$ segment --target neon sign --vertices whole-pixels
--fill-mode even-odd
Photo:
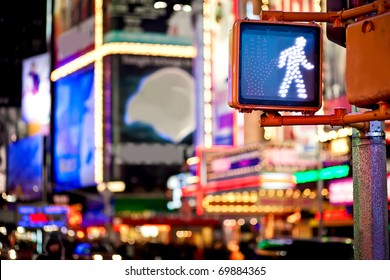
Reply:
[[[338,166],[334,166],[323,168],[319,170],[312,170],[300,172],[295,172],[294,175],[296,179],[296,183],[298,184],[303,183],[314,182],[320,180],[329,180],[339,178],[343,178],[348,176],[350,168],[349,165],[342,165]]]
[[[27,228],[41,228],[45,226],[54,226],[61,227],[67,225],[68,213],[68,207],[64,206],[33,206],[29,205],[27,206],[19,206],[17,211],[18,215],[18,225]]]
[[[226,179],[259,174],[263,165],[262,155],[263,149],[260,144],[256,144],[238,148],[226,148],[225,150],[216,152],[209,152],[205,154],[206,167],[207,171],[207,182],[222,180],[226,180]]]
[[[336,180],[330,183],[329,186],[329,200],[331,204],[336,205],[352,205],[353,203],[353,179],[351,178],[346,178],[344,179]],[[387,175],[387,189],[388,201],[390,201],[390,175]]]

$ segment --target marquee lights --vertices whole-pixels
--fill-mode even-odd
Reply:
[[[273,172],[273,173],[269,172],[265,172],[259,175],[259,182],[260,186],[264,189],[283,189],[292,188],[296,186],[296,182],[295,178],[292,174],[286,173]]]
[[[96,59],[98,55],[97,56],[97,51],[93,50],[80,57],[77,58],[66,64],[55,70],[51,73],[50,79],[54,82],[70,74],[79,70],[88,65],[93,63]]]
[[[169,45],[157,44],[135,43],[121,42],[114,42],[110,43],[106,43],[101,46],[66,64],[51,72],[51,80],[54,82],[61,78],[66,76],[92,63],[97,60],[109,55],[124,54],[137,55],[158,56],[169,57],[192,58],[196,55],[196,49],[192,46]]]
[[[103,44],[103,0],[95,0],[95,45],[95,49],[99,47]]]
[[[103,57],[99,56],[95,58],[94,73],[94,131],[95,151],[94,166],[95,182],[99,184],[104,181],[104,142],[103,138],[104,128],[103,97],[103,82],[104,78],[103,69]],[[103,0],[95,0],[95,50],[99,49],[103,43]]]
[[[290,199],[295,200],[297,205],[300,205],[299,199],[313,202],[317,196],[317,192],[306,188],[304,191],[288,189],[286,190],[268,190],[262,189],[258,191],[230,192],[213,195],[208,195],[203,199],[202,204],[206,212],[211,213],[278,213],[292,212],[296,210],[296,206],[292,205],[295,203],[283,203],[283,199]],[[263,204],[266,200],[273,200],[269,204]]]
[[[212,111],[208,110],[211,106],[212,100],[212,86],[211,69],[212,61],[211,57],[212,49],[212,29],[211,0],[204,0],[203,5],[203,73],[204,77],[203,84],[203,92],[204,112],[207,112],[208,115],[204,114],[204,147],[209,148],[213,145],[212,140]]]
[[[324,131],[323,127],[321,127],[318,132],[318,135],[315,136],[317,141],[324,142],[340,138],[347,137],[351,136],[352,134],[353,129],[351,127],[341,128],[337,130],[334,130],[327,132]]]
[[[199,157],[192,157],[187,159],[187,163],[189,166],[198,164],[200,161]]]

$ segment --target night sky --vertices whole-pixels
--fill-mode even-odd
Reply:
[[[31,56],[43,53],[47,51],[46,38],[46,4],[47,0],[22,0],[18,1],[0,1],[0,32],[1,36],[0,53],[0,80],[2,84],[0,92],[0,106],[7,106],[20,107],[22,86],[21,87],[22,65],[22,60]]]

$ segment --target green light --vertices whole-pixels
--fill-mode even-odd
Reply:
[[[319,176],[321,180],[328,180],[332,178],[333,177],[332,170],[328,168],[324,168],[319,171],[320,175],[321,176]]]
[[[349,165],[343,165],[339,166],[335,166],[334,169],[334,178],[343,178],[348,176],[350,168]]]
[[[277,249],[278,247],[287,246],[285,245],[290,245],[294,242],[290,239],[266,239],[259,242],[257,247],[260,249],[266,250],[269,249]]]
[[[300,183],[313,182],[318,180],[319,176],[318,170],[308,170],[310,171],[298,172],[294,173],[294,175],[296,179],[296,183],[298,184]]]
[[[340,165],[342,166],[337,166],[327,167],[320,170],[312,170],[294,173],[295,179],[296,177],[296,182],[297,184],[310,182],[314,182],[320,180],[329,180],[331,179],[347,177],[348,176],[350,167],[347,165]]]

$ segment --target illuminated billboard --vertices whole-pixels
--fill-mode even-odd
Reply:
[[[195,107],[194,80],[192,76],[192,59],[180,58],[137,56],[126,55],[121,57],[120,70],[120,111],[122,116],[121,121],[122,130],[121,141],[136,142],[163,143],[180,143],[193,133],[195,126]]]
[[[44,153],[44,140],[43,136],[30,136],[19,140],[8,145],[7,172],[7,185],[8,193],[15,196],[18,201],[25,201],[38,200],[42,199],[43,183]]]
[[[54,103],[53,126],[53,177],[56,187],[67,188],[74,188],[91,186],[95,185],[94,168],[95,147],[94,132],[94,74],[93,67],[89,67],[65,77],[57,81],[54,87]]]
[[[54,64],[56,68],[86,53],[94,48],[94,41],[95,18],[94,14],[95,10],[95,0],[55,0],[53,10],[53,22]]]
[[[180,1],[180,4],[173,1],[135,0],[129,0],[115,1],[105,0],[106,4],[109,8],[105,10],[104,24],[105,38],[105,42],[128,42],[151,43],[182,45],[192,45],[194,29],[192,17],[191,0]]]
[[[133,55],[110,56],[111,63],[119,66],[113,68],[110,72],[112,114],[110,120],[112,124],[112,147],[111,152],[112,172],[106,175],[112,180],[124,180],[127,186],[133,186],[136,184],[128,182],[136,180],[142,187],[151,189],[161,186],[166,187],[166,182],[169,176],[179,173],[181,166],[185,163],[186,155],[193,145],[193,134],[195,130],[195,83],[192,73],[192,58]]]
[[[195,129],[195,83],[192,74],[192,60],[185,58],[159,57],[124,55],[112,59],[119,59],[119,71],[113,71],[113,80],[116,81],[115,74],[119,80],[119,94],[112,94],[113,109],[113,120],[116,120],[113,129],[118,132],[119,138],[116,138],[119,150],[116,154],[127,163],[152,163],[183,164],[183,149],[192,144],[193,133]]]
[[[50,88],[50,81],[49,77],[50,73],[50,56],[47,52],[40,55],[34,56],[27,59],[23,60],[22,75],[22,107],[21,112],[23,121],[27,123],[36,123],[42,125],[47,125],[50,120],[51,97]]]
[[[235,142],[235,110],[228,106],[228,72],[225,70],[228,68],[229,46],[229,29],[233,24],[236,16],[234,12],[237,12],[234,1],[229,0],[215,1],[216,2],[210,5],[211,15],[216,15],[210,17],[211,25],[211,41],[212,39],[211,48],[212,53],[211,60],[211,64],[212,70],[210,74],[212,81],[212,92],[213,122],[213,130],[212,132],[214,145],[238,145]]]

